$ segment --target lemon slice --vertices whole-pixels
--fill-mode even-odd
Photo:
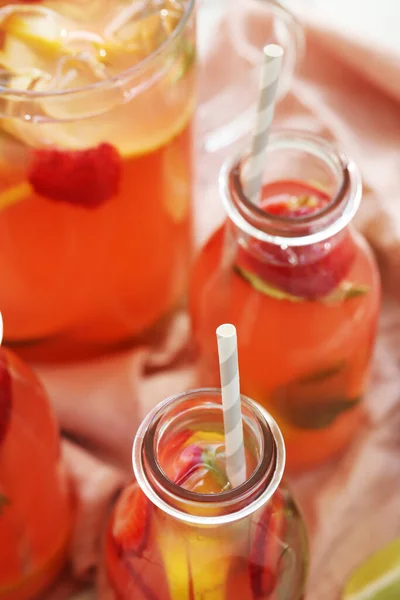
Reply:
[[[203,600],[226,600],[226,582],[232,562],[231,554],[234,549],[243,552],[246,541],[246,533],[242,530],[237,539],[229,533],[222,536],[213,530],[202,530],[180,524],[174,527],[168,518],[158,523],[157,534],[157,539],[163,560],[169,587],[170,596],[172,600]]]
[[[182,533],[179,529],[179,525],[175,524],[168,516],[163,518],[159,517],[155,519],[158,545],[163,559],[171,600],[190,600],[190,571],[188,553],[185,540],[182,536]]]
[[[0,62],[9,77],[8,88],[16,90],[33,90],[37,92],[51,92],[56,79],[49,74],[55,71],[60,75],[55,89],[79,88],[107,77],[105,66],[110,54],[134,52],[135,42],[149,44],[154,34],[155,26],[153,22],[137,29],[136,33],[127,28],[119,38],[105,40],[96,34],[88,32],[69,31],[69,22],[50,10],[43,8],[22,8],[0,16],[0,31],[4,36],[4,42],[0,52]],[[125,125],[131,119],[134,124],[137,120],[137,112],[133,104],[131,111],[126,110],[119,126],[104,119],[97,128],[86,117],[91,116],[92,106],[88,105],[88,115],[82,113],[85,109],[80,98],[43,96],[43,99],[35,101],[45,115],[56,121],[50,127],[18,118],[2,119],[1,126],[3,131],[30,147],[54,146],[59,149],[77,150],[95,146],[104,139],[111,140],[125,160],[149,154],[165,146],[185,129],[194,112],[194,99],[190,89],[183,88],[179,93],[182,100],[178,102],[175,91],[171,110],[152,127],[149,115],[145,117],[135,133]],[[189,195],[187,175],[179,158],[173,152],[168,155],[171,161],[166,179],[166,185],[169,189],[167,200],[167,209],[176,223],[182,221],[187,216]],[[171,77],[166,83],[165,92],[167,95],[177,77],[182,78],[193,62],[193,48],[189,45],[179,49],[172,58]],[[0,210],[16,203],[30,195],[28,183],[8,189],[0,195]],[[105,112],[121,103],[121,91],[117,86],[114,93],[104,95],[93,110]],[[83,47],[89,49],[85,61],[76,54]],[[14,104],[10,101],[10,108],[14,110]],[[66,70],[59,73],[61,65]],[[21,111],[25,108],[21,102]]]
[[[212,431],[200,430],[202,431],[197,431],[186,441],[185,446],[187,446],[201,442],[218,443],[225,443],[225,437],[223,433],[216,432]]]
[[[147,57],[152,53],[165,41],[164,37],[160,37],[160,23],[165,24],[166,19],[155,13],[139,20],[134,20],[112,34],[103,36],[93,32],[82,30],[78,31],[65,19],[51,10],[42,8],[29,11],[15,12],[0,17],[0,29],[5,35],[6,47],[9,38],[18,40],[29,48],[31,52],[38,54],[50,61],[62,56],[70,56],[82,52],[90,52],[97,61],[113,67],[119,66],[117,70],[113,69],[113,74],[128,68]],[[194,44],[183,39],[175,51],[182,59],[179,66],[178,79],[187,71],[195,56]],[[175,18],[172,30],[177,26],[180,18]],[[4,49],[6,57],[10,53]],[[22,56],[14,55],[20,60]]]
[[[62,29],[55,19],[39,14],[35,14],[29,15],[29,18],[20,14],[16,13],[7,17],[1,24],[2,31],[8,36],[14,37],[28,45],[32,50],[36,50],[45,53],[54,53],[64,49],[64,44],[61,35]]]
[[[344,589],[342,596],[342,600],[400,600],[400,538],[385,547],[365,561],[352,575]]]
[[[13,187],[7,189],[0,194],[0,211],[8,207],[16,204],[29,197],[33,192],[32,188],[28,182],[22,182],[22,183]]]
[[[123,160],[131,160],[168,145],[169,141],[179,134],[186,125],[191,116],[191,112],[163,134],[139,143],[135,149],[128,143],[115,144],[119,151]],[[174,181],[174,188],[166,190],[168,200],[166,208],[174,221],[179,222],[185,217],[189,208],[190,192],[186,179],[178,180]],[[34,126],[27,123],[10,120],[2,123],[3,131],[33,147],[40,146],[40,126]],[[90,146],[87,141],[69,134],[61,125],[53,129],[51,140],[48,135],[46,140],[49,145],[53,145],[59,149],[74,150],[84,149]],[[33,192],[32,188],[27,181],[0,192],[0,212],[28,198]],[[94,145],[98,144],[97,140]]]

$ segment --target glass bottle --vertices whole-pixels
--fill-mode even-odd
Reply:
[[[289,469],[300,470],[320,464],[336,455],[352,440],[364,415],[362,402],[375,339],[380,300],[380,279],[374,258],[364,239],[351,223],[360,203],[362,192],[360,175],[354,162],[327,142],[310,134],[292,131],[281,131],[271,135],[266,160],[261,203],[257,205],[249,201],[243,187],[247,162],[246,155],[230,160],[221,172],[220,191],[227,216],[226,223],[211,236],[197,258],[191,282],[190,305],[195,337],[200,356],[199,380],[207,385],[218,385],[219,369],[215,341],[215,327],[224,322],[234,323],[238,332],[241,389],[264,406],[277,420],[285,438]]]
[[[67,561],[73,512],[72,499],[67,476],[62,463],[58,426],[43,388],[33,372],[11,352],[0,346],[0,564],[0,600],[25,600],[42,597],[44,591],[56,578]]]
[[[247,480],[240,487],[232,488],[224,474],[223,418],[220,389],[201,389],[182,394],[166,400],[153,410],[139,428],[133,448],[133,463],[137,482],[131,484],[120,496],[110,521],[106,546],[106,565],[109,583],[117,600],[189,600],[193,598],[260,600],[279,598],[286,600],[300,600],[304,592],[307,569],[308,549],[304,525],[289,490],[281,481],[285,464],[285,451],[282,436],[275,422],[265,410],[246,397],[242,398],[244,432],[247,463]]]

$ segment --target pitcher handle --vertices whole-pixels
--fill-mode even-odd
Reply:
[[[197,138],[200,149],[203,153],[212,154],[230,146],[247,135],[252,128],[254,121],[257,99],[256,91],[258,83],[260,64],[262,57],[262,48],[254,45],[246,38],[243,25],[249,10],[255,10],[262,18],[263,13],[273,15],[273,27],[274,41],[282,44],[285,50],[285,55],[279,87],[277,101],[281,100],[289,90],[295,69],[304,52],[304,33],[301,24],[293,14],[277,0],[230,0],[228,5],[229,14],[224,19],[228,34],[235,43],[235,51],[238,58],[249,64],[249,78],[255,82],[254,96],[246,107],[242,107],[234,117],[223,119],[210,127],[209,115],[224,115],[226,108],[235,96],[237,99],[243,90],[243,81],[236,81],[220,92],[200,104],[197,111],[197,126],[198,134]],[[208,3],[204,0],[200,5],[200,11]]]

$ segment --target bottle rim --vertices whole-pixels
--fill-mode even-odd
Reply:
[[[357,166],[346,154],[336,149],[334,145],[320,137],[306,131],[289,130],[277,130],[270,135],[267,152],[271,153],[277,150],[301,150],[324,162],[335,176],[338,182],[337,190],[327,205],[311,215],[293,218],[269,214],[257,206],[246,196],[242,183],[242,178],[249,156],[248,152],[242,152],[225,162],[219,175],[219,189],[223,205],[229,218],[240,231],[258,240],[280,246],[304,246],[327,240],[341,231],[351,222],[359,207],[362,195],[362,185],[361,176]]]
[[[187,523],[205,526],[210,525],[221,525],[238,521],[252,514],[267,503],[274,493],[282,480],[286,457],[283,437],[275,420],[263,407],[242,394],[242,404],[261,427],[263,439],[273,443],[273,451],[264,453],[253,473],[245,483],[231,490],[215,494],[202,494],[188,491],[173,482],[166,476],[158,462],[154,457],[154,432],[162,417],[168,410],[187,400],[208,399],[222,396],[220,388],[199,388],[167,398],[153,409],[142,422],[135,437],[132,452],[133,469],[137,482],[150,501],[161,510],[178,520]],[[196,509],[213,506],[226,510],[234,508],[225,514],[213,515],[196,514]],[[234,509],[253,492],[266,479],[266,486],[255,498],[239,508]],[[180,502],[195,509],[190,513],[175,507]],[[152,483],[145,465],[149,458],[150,475],[157,480],[157,489]],[[173,503],[167,502],[164,497],[170,498]],[[157,490],[162,491],[163,498]]]

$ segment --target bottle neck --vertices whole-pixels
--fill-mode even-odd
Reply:
[[[252,473],[248,473],[248,479],[241,486],[218,493],[206,494],[189,491],[167,477],[163,469],[161,457],[162,450],[171,447],[183,432],[189,429],[194,432],[200,430],[214,431],[223,429],[223,415],[220,389],[203,389],[186,393],[164,401],[144,420],[135,439],[133,450],[133,466],[138,483],[150,500],[164,512],[177,519],[188,523],[206,525],[218,525],[236,521],[249,515],[266,503],[275,491],[280,482],[284,470],[285,454],[283,439],[278,427],[270,415],[248,398],[242,397],[243,421],[245,445],[254,455],[257,465]]]
[[[267,166],[263,182],[267,185],[273,182],[281,182],[282,188],[289,182],[297,181],[321,190],[329,197],[329,202],[311,214],[293,217],[267,213],[261,206],[254,204],[246,195],[244,187],[249,156],[243,156],[227,162],[221,171],[220,180],[220,189],[224,205],[229,218],[240,235],[283,247],[301,247],[328,240],[346,228],[356,213],[360,204],[362,189],[360,174],[355,164],[348,157],[320,138],[309,134],[289,131],[274,133],[270,138],[265,162]]]

